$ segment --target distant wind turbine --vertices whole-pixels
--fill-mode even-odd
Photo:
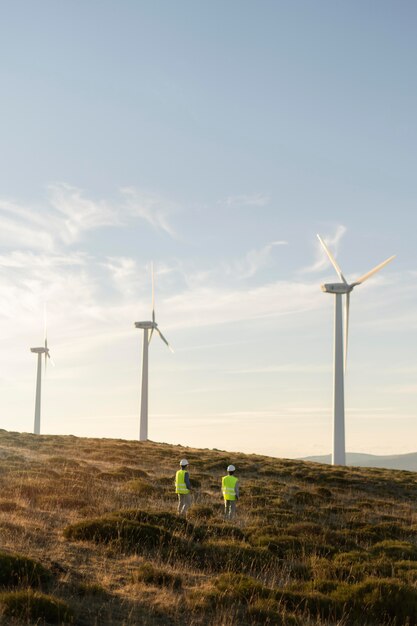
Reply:
[[[334,378],[333,415],[333,444],[332,465],[345,465],[345,415],[344,392],[344,378],[347,360],[349,322],[350,294],[354,287],[363,283],[395,258],[395,254],[390,257],[359,278],[355,282],[348,284],[336,260],[320,236],[317,235],[319,241],[342,282],[325,284],[321,285],[321,291],[335,295],[334,347]],[[343,328],[342,295],[346,295],[345,322],[345,339],[343,347]],[[343,355],[345,351],[345,360]]]
[[[47,336],[46,311],[44,311],[44,346],[40,347],[30,348],[31,352],[38,354],[37,365],[36,392],[35,407],[34,430],[34,434],[40,434],[41,410],[41,387],[42,365],[42,355],[45,354],[45,371],[46,373],[47,361],[49,358],[54,366],[54,362],[52,358],[48,347]]]
[[[151,268],[152,280],[152,321],[135,322],[135,327],[144,330],[143,341],[142,375],[141,394],[140,423],[139,441],[146,441],[148,438],[148,351],[150,342],[154,331],[158,333],[163,342],[167,345],[169,349],[173,352],[173,350],[167,340],[159,329],[155,319],[155,304],[154,281],[154,276],[153,263]],[[149,335],[149,330],[151,331]]]

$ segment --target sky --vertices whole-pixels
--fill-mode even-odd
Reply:
[[[42,433],[138,439],[142,336],[133,323],[151,318],[151,262],[155,269],[156,321],[174,349],[173,355],[156,336],[150,344],[149,438],[156,441],[293,458],[332,451],[333,296],[321,292],[320,284],[338,280],[315,235],[321,233],[350,281],[395,253],[395,260],[352,293],[346,397],[346,450],[391,455],[417,450],[417,205],[417,77],[416,3],[412,0],[395,1],[219,0],[195,2],[191,0],[16,0],[2,4],[0,27],[0,429],[29,432],[33,431],[36,359],[29,348],[43,345],[46,306],[48,342],[56,366],[47,368],[42,390]]]

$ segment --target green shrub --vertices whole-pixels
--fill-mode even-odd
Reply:
[[[72,611],[66,603],[53,596],[43,594],[29,590],[21,590],[23,591],[6,592],[0,593],[0,609],[3,615],[9,617],[25,621],[25,623],[34,622],[39,623],[40,619],[50,624],[58,624],[73,623],[74,616]]]
[[[174,590],[179,590],[182,586],[182,580],[180,576],[169,573],[164,570],[155,568],[151,563],[144,563],[136,569],[133,575],[134,582],[139,581],[149,584],[171,588]]]
[[[307,563],[302,561],[298,561],[284,560],[284,565],[286,566],[286,570],[291,579],[303,581],[311,580],[313,576],[312,567]]]
[[[162,527],[172,532],[177,532],[181,531],[189,533],[193,532],[193,526],[185,519],[168,511],[152,512],[134,509],[122,509],[124,510],[114,511],[111,515],[116,518],[149,524]]]
[[[198,504],[194,504],[188,511],[187,514],[187,518],[191,520],[207,520],[212,518],[214,513],[212,507],[207,506]]]
[[[375,544],[371,549],[372,554],[383,555],[391,559],[398,560],[417,560],[417,546],[408,542],[386,540]]]
[[[248,623],[252,626],[303,626],[303,623],[294,615],[288,614],[284,609],[283,613],[282,606],[275,600],[259,598],[250,603],[247,608],[247,613]]]
[[[71,525],[64,529],[64,536],[68,539],[72,540],[91,541],[98,543],[113,543],[118,544],[121,549],[130,551],[139,552],[145,549],[163,547],[176,547],[179,541],[175,538],[167,531],[160,527],[124,519],[117,519],[110,517],[84,521]]]
[[[315,536],[323,534],[323,526],[313,522],[306,521],[304,522],[298,522],[290,524],[286,529],[286,532],[290,535],[299,537],[300,536]]]
[[[75,589],[75,593],[80,596],[83,597],[87,596],[102,597],[104,598],[108,596],[108,594],[104,587],[97,583],[79,583]]]
[[[319,592],[323,594],[328,594],[336,590],[340,584],[339,581],[335,580],[329,580],[323,579],[325,580],[316,580],[314,583],[314,590]]]
[[[0,585],[9,587],[21,585],[30,586],[38,586],[44,583],[48,583],[52,577],[51,573],[40,563],[31,559],[20,555],[7,553],[2,551],[0,554]]]
[[[127,482],[124,486],[124,490],[136,494],[134,495],[145,496],[152,495],[155,491],[155,487],[147,482],[140,478],[136,478]]]
[[[417,589],[392,579],[369,579],[353,585],[341,584],[331,595],[332,599],[337,602],[340,606],[344,606],[351,616],[357,619],[362,619],[361,624],[372,623],[382,624],[394,619],[397,626],[413,626],[417,624]]]
[[[269,597],[271,592],[258,581],[251,577],[242,574],[232,573],[223,573],[214,580],[214,587],[219,592],[235,599],[241,599],[250,600],[254,597]]]
[[[136,468],[126,466],[122,466],[117,468],[112,471],[105,472],[101,472],[98,477],[101,479],[106,480],[122,481],[130,479],[139,478],[147,478],[148,474],[146,471]]]
[[[252,535],[251,540],[252,544],[261,547],[266,547],[271,552],[282,558],[288,553],[300,553],[302,550],[302,543],[296,536],[260,534],[262,535]]]
[[[303,505],[312,505],[316,504],[319,499],[317,495],[311,492],[302,490],[297,492],[292,496],[291,500],[296,506]]]
[[[332,492],[327,488],[321,486],[316,489],[317,493],[322,499],[329,500],[333,497],[333,496]]]
[[[251,573],[261,571],[278,563],[273,555],[264,550],[225,542],[223,543],[209,543],[200,545],[194,544],[188,544],[183,550],[180,556],[194,567],[210,572],[221,572]]]
[[[202,531],[204,538],[224,538],[235,539],[239,541],[246,541],[246,535],[239,527],[226,524],[210,524],[198,529]]]
[[[326,619],[335,617],[337,613],[337,608],[334,601],[327,595],[314,591],[310,592],[304,591],[279,590],[275,592],[275,598],[287,609],[294,612],[308,613],[315,616],[319,616]]]

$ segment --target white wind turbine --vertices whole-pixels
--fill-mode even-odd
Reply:
[[[321,285],[321,291],[335,295],[334,345],[334,385],[333,408],[333,444],[332,465],[345,465],[345,416],[344,393],[344,376],[346,368],[347,357],[350,301],[350,294],[354,287],[363,283],[395,258],[394,254],[352,283],[348,283],[334,257],[320,236],[316,235],[342,282],[325,284]],[[343,347],[343,328],[342,295],[346,295],[345,322],[345,339]]]
[[[141,393],[140,425],[139,438],[140,441],[146,441],[148,438],[148,354],[149,346],[154,330],[158,333],[163,342],[167,345],[169,349],[173,352],[172,348],[158,327],[158,325],[155,320],[155,306],[154,283],[154,277],[153,264],[151,268],[152,280],[152,321],[135,322],[135,327],[144,331],[143,340],[142,376]],[[151,331],[149,335],[149,330]]]
[[[45,371],[46,373],[47,361],[49,358],[54,366],[54,362],[50,354],[47,341],[46,313],[44,310],[44,346],[40,347],[30,348],[31,352],[38,354],[37,363],[36,394],[35,405],[34,434],[40,434],[41,408],[41,388],[42,366],[42,355],[45,354]]]

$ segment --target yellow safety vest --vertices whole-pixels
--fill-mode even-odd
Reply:
[[[185,481],[185,477],[186,471],[184,470],[178,470],[176,473],[176,479],[175,483],[176,489],[176,493],[181,494],[187,494],[191,491],[187,488]]]
[[[222,490],[224,499],[233,501],[236,500],[236,495],[235,486],[238,481],[236,477],[231,475],[227,475],[222,478]]]

